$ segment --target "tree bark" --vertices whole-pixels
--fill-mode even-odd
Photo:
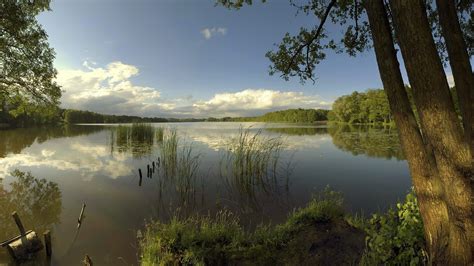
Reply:
[[[438,175],[433,155],[425,145],[417,123],[405,88],[400,70],[389,23],[383,0],[367,0],[365,6],[368,16],[379,70],[383,85],[388,97],[391,112],[397,126],[399,138],[406,158],[408,162],[421,214],[424,224],[425,237],[431,259],[437,264],[446,264],[447,262],[443,260],[444,256],[439,251],[443,249],[439,247],[445,242],[446,236],[442,234],[447,231],[449,223],[447,209],[444,199],[444,191]]]
[[[461,112],[465,136],[467,141],[470,145],[471,155],[474,154],[474,121],[473,117],[474,113],[474,79],[467,49],[459,22],[456,10],[456,4],[454,0],[437,0],[436,2],[438,10],[439,18],[448,53],[450,64],[454,78],[459,105]],[[474,165],[474,161],[471,161],[471,165]]]
[[[413,88],[413,95],[420,119],[421,127],[426,145],[433,150],[438,172],[444,187],[444,193],[448,209],[449,221],[449,235],[447,251],[450,264],[455,265],[468,265],[473,262],[473,236],[474,232],[473,221],[473,190],[471,184],[472,173],[470,148],[464,138],[462,129],[454,108],[443,67],[435,46],[429,25],[423,0],[391,0],[390,3],[395,29],[410,82]]]

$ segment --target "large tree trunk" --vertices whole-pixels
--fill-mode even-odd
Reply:
[[[450,222],[449,227],[449,237],[447,251],[449,255],[448,259],[452,265],[467,265],[473,262],[473,236],[474,232],[473,221],[473,190],[471,186],[472,169],[471,164],[471,156],[469,146],[465,140],[459,119],[456,114],[443,68],[432,37],[423,0],[392,0],[390,3],[393,15],[395,29],[410,82],[413,88],[413,95],[419,115],[423,137],[428,147],[432,148],[440,178],[443,184]]]
[[[445,264],[448,262],[443,260],[444,256],[439,252],[446,238],[443,234],[448,228],[448,219],[447,208],[444,200],[443,189],[431,151],[425,146],[406,92],[395,51],[389,23],[383,0],[367,0],[365,5],[370,25],[379,70],[383,85],[388,97],[390,108],[397,127],[400,141],[406,158],[408,162],[421,214],[424,224],[425,236],[430,256],[436,264]]]
[[[436,0],[438,10],[439,18],[449,57],[450,64],[454,78],[464,129],[466,139],[470,145],[471,155],[474,154],[474,121],[473,117],[474,113],[474,75],[472,71],[466,46],[458,19],[454,0]]]

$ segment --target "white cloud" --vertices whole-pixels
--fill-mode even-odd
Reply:
[[[137,67],[119,62],[113,62],[109,64],[104,68],[94,67],[92,63],[86,61],[83,65],[88,70],[58,70],[57,83],[63,87],[63,94],[61,101],[63,107],[68,108],[80,109],[111,114],[129,114],[146,115],[146,110],[152,109],[157,116],[160,108],[157,102],[160,98],[160,92],[154,88],[135,85],[129,80],[134,76],[138,75],[139,71]]]
[[[281,109],[292,108],[329,108],[332,104],[321,100],[318,96],[309,96],[305,95],[301,92],[285,92],[267,89],[248,89],[233,93],[221,93],[215,94],[213,98],[207,101],[200,101],[193,104],[194,109],[198,113],[205,113],[222,116],[223,115],[229,116],[250,115],[255,115],[255,111],[261,111],[259,113]]]
[[[202,35],[203,35],[205,39],[209,39],[216,35],[226,35],[227,33],[227,28],[221,27],[214,27],[210,28],[205,28],[200,31]]]
[[[87,61],[83,65],[85,69],[71,69],[59,70],[57,81],[63,88],[62,107],[75,109],[86,110],[107,114],[120,114],[161,117],[207,117],[212,116],[216,117],[231,116],[253,116],[262,114],[269,111],[279,110],[289,108],[329,108],[331,103],[323,101],[320,97],[293,91],[281,91],[269,89],[248,89],[236,92],[216,93],[211,99],[196,99],[190,95],[183,98],[163,99],[160,92],[155,88],[137,85],[130,79],[139,74],[139,70],[136,66],[125,64],[121,62],[113,62],[103,67],[97,67],[93,62]]]

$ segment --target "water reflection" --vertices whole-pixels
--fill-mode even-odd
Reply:
[[[12,188],[8,190],[4,184],[2,179],[0,179],[0,242],[11,238],[19,234],[18,229],[12,218],[11,213],[15,211],[19,214],[23,224],[27,230],[31,229],[40,235],[47,230],[51,230],[52,226],[59,223],[62,207],[62,197],[60,189],[56,183],[42,179],[35,178],[31,173],[27,173],[16,170],[10,174],[16,179],[8,185]],[[8,255],[0,253],[0,264],[9,260]]]
[[[37,129],[0,131],[0,179],[9,184],[0,185],[0,212],[7,209],[4,202],[14,203],[12,196],[5,196],[10,192],[10,172],[17,168],[43,176],[58,183],[63,194],[63,209],[61,217],[38,224],[57,224],[61,218],[61,224],[55,227],[58,247],[66,248],[74,237],[74,231],[81,202],[87,202],[87,220],[73,249],[69,253],[65,250],[56,250],[58,254],[67,254],[57,260],[63,265],[73,265],[82,259],[85,253],[90,254],[99,265],[119,265],[118,257],[122,257],[130,264],[136,264],[136,251],[129,247],[136,242],[136,229],[141,228],[145,219],[154,218],[165,220],[177,212],[181,215],[190,215],[196,213],[212,213],[222,208],[227,208],[238,214],[243,223],[278,222],[283,220],[291,209],[305,205],[314,191],[319,190],[329,184],[336,189],[344,192],[351,206],[358,210],[363,209],[369,212],[394,202],[404,194],[411,184],[406,163],[393,160],[379,160],[373,158],[390,158],[403,159],[395,129],[360,127],[302,127],[289,124],[242,124],[246,128],[251,126],[250,137],[260,131],[264,139],[277,138],[285,144],[277,151],[266,157],[264,150],[256,149],[247,153],[244,148],[238,160],[234,156],[239,149],[229,144],[230,139],[238,139],[240,123],[179,123],[179,124],[154,124],[155,135],[146,133],[148,137],[134,137],[131,131],[110,125],[65,127],[54,129]],[[10,207],[0,221],[0,234],[17,228],[7,229],[6,222],[11,222]],[[156,169],[151,178],[147,178],[147,165],[152,166],[154,161]],[[37,201],[45,201],[55,194],[44,189],[45,199],[38,197]],[[138,168],[142,169],[143,175],[142,186],[138,186]],[[36,182],[25,182],[28,192]],[[166,128],[160,137],[156,130],[162,127]],[[371,188],[374,183],[381,187],[378,191]],[[28,214],[20,214],[26,221]],[[170,128],[176,128],[175,135]],[[362,154],[368,156],[352,156]]]
[[[350,152],[354,155],[358,155],[362,154],[371,157],[390,159],[395,158],[398,160],[403,160],[405,159],[400,145],[396,129],[392,127],[383,127],[351,126],[345,125],[347,126],[328,127],[328,131],[331,136],[334,145],[341,150]]]
[[[42,143],[48,140],[56,138],[80,136],[81,135],[86,135],[103,130],[103,126],[88,126],[86,127],[82,126],[66,125],[68,126],[56,127],[24,128],[9,130],[0,130],[0,159],[11,153],[18,154],[24,149],[30,146],[35,142]]]
[[[276,133],[293,136],[317,135],[323,135],[328,133],[327,128],[325,127],[281,127],[277,128],[265,128],[266,131]]]

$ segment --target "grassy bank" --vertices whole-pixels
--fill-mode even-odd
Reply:
[[[424,251],[423,228],[416,202],[416,198],[411,192],[404,202],[382,214],[374,214],[370,219],[346,215],[343,208],[343,200],[341,194],[330,190],[326,190],[310,201],[306,207],[293,211],[284,223],[274,226],[262,225],[251,231],[245,230],[235,215],[227,211],[222,211],[213,216],[195,216],[184,218],[176,216],[167,223],[156,221],[147,225],[145,234],[140,241],[142,265],[297,265],[422,265],[428,261],[427,255]]]
[[[350,225],[345,221],[341,194],[328,190],[312,200],[306,207],[296,210],[289,215],[285,223],[274,226],[259,226],[252,232],[245,230],[236,216],[229,212],[222,211],[213,216],[196,216],[185,218],[174,217],[169,223],[153,222],[148,225],[141,243],[141,253],[142,265],[158,265],[181,264],[203,265],[250,264],[254,265],[283,264],[324,264],[329,262],[342,263],[355,263],[360,257],[364,247],[364,232]]]

